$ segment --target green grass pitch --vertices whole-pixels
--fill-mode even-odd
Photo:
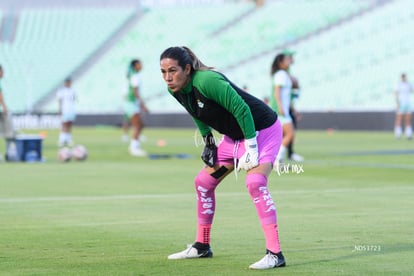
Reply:
[[[232,174],[217,188],[216,215],[212,231],[213,259],[167,261],[168,254],[182,250],[194,240],[196,226],[195,199],[193,179],[203,164],[199,156],[202,148],[194,145],[195,129],[146,129],[144,134],[148,140],[143,144],[147,152],[162,154],[190,154],[188,159],[175,158],[155,160],[128,156],[126,144],[122,143],[120,129],[105,127],[90,128],[74,128],[74,139],[88,148],[89,158],[84,162],[59,163],[56,158],[57,131],[48,131],[43,146],[44,163],[12,163],[0,162],[0,275],[269,275],[404,275],[413,274],[414,236],[414,141],[395,140],[390,132],[351,132],[299,131],[297,139],[296,150],[307,158],[301,170],[286,169],[280,176],[274,171],[269,180],[269,186],[277,206],[281,246],[287,261],[287,267],[268,271],[250,271],[247,266],[264,256],[264,240],[254,207],[245,188],[244,173]],[[0,151],[4,153],[5,147],[3,139],[0,143]],[[166,146],[157,146],[157,141],[166,141]]]

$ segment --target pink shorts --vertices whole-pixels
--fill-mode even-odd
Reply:
[[[282,128],[280,123],[278,119],[274,124],[267,128],[262,130],[258,131],[257,135],[257,139],[259,155],[259,164],[268,163],[273,163],[275,160],[282,142]],[[234,158],[238,159],[245,153],[245,149],[244,140],[238,140],[236,141],[227,136],[224,135],[220,142],[218,146],[218,164],[223,165],[234,164]]]

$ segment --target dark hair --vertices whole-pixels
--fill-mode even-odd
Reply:
[[[191,72],[193,72],[199,70],[206,70],[213,69],[213,67],[210,67],[203,64],[197,57],[188,47],[183,46],[181,47],[172,47],[168,48],[162,53],[160,57],[160,61],[163,59],[168,58],[173,59],[177,61],[179,66],[184,70],[188,63],[191,67]]]
[[[271,75],[273,75],[275,73],[279,70],[280,70],[280,63],[283,61],[286,56],[285,54],[278,54],[274,59],[272,64],[271,67]]]
[[[138,59],[133,59],[130,63],[128,67],[127,73],[127,77],[128,77],[134,72],[134,68],[136,65],[137,64],[141,63],[142,62]]]
[[[140,63],[140,60],[138,59],[133,59],[130,64],[130,68],[136,67],[135,66],[135,65]]]

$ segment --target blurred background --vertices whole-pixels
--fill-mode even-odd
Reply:
[[[298,78],[301,88],[300,98],[296,102],[296,107],[303,115],[300,124],[301,128],[392,129],[395,105],[394,88],[402,72],[406,72],[409,80],[414,78],[412,63],[414,59],[414,13],[411,0],[265,0],[261,1],[233,0],[134,0],[61,0],[0,0],[0,62],[4,70],[2,86],[5,99],[16,120],[21,116],[39,116],[57,113],[56,91],[67,76],[72,76],[74,88],[78,91],[77,109],[80,115],[77,124],[92,124],[97,122],[111,124],[121,123],[123,97],[127,90],[126,75],[127,67],[131,59],[138,58],[143,62],[143,96],[151,112],[146,118],[149,126],[178,125],[193,124],[184,110],[167,92],[159,70],[159,56],[166,47],[186,45],[191,48],[205,64],[215,67],[240,86],[247,87],[249,92],[261,99],[271,96],[270,65],[275,55],[285,49],[295,51],[295,62],[291,69],[292,75]]]

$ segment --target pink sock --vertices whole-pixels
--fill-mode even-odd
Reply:
[[[280,252],[280,245],[278,237],[277,220],[276,209],[272,198],[267,188],[267,179],[264,175],[258,174],[248,174],[246,177],[246,185],[248,190],[255,205],[262,227],[265,236],[266,242],[266,248],[272,252],[276,253]]]
[[[206,243],[210,243],[210,235],[211,225],[213,221],[215,210],[215,190],[219,182],[218,180],[202,170],[195,179],[195,187],[197,195],[197,204],[198,224],[197,231],[196,242]]]
[[[206,244],[210,244],[210,238],[211,224],[206,225],[198,224],[197,227],[197,231],[196,240],[194,241]]]
[[[278,253],[281,251],[280,246],[280,244],[278,234],[278,228],[277,224],[269,224],[267,225],[262,225],[263,231],[265,236],[266,244],[266,249],[267,249],[274,253]]]

